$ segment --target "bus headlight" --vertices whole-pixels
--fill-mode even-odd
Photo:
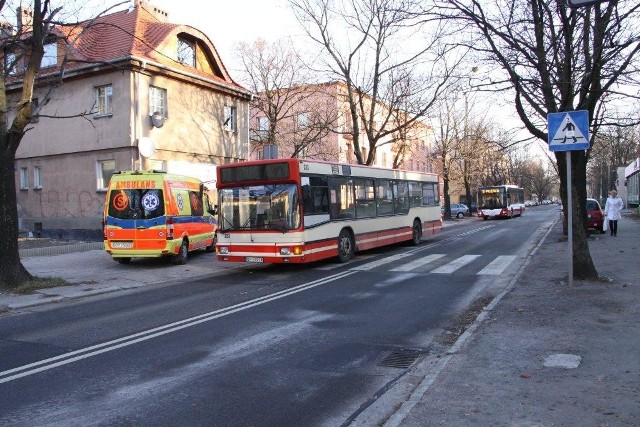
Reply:
[[[224,246],[219,246],[218,249],[219,254],[221,254],[225,255],[229,253],[229,248]]]
[[[304,252],[303,251],[302,247],[298,246],[292,247],[294,248],[284,247],[280,248],[280,255],[285,256],[296,255],[300,255]]]

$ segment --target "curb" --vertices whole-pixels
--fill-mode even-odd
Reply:
[[[104,242],[89,242],[87,243],[81,243],[58,246],[53,246],[19,250],[19,256],[23,257],[46,256],[88,251],[91,250],[104,249]]]

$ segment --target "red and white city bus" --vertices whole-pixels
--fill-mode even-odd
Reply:
[[[491,218],[511,218],[515,216],[521,216],[524,212],[525,208],[524,197],[524,189],[513,185],[497,185],[497,186],[478,187],[477,210],[477,215],[485,220]]]
[[[296,159],[273,159],[221,165],[217,167],[217,175],[219,227],[216,248],[219,261],[270,263],[304,263],[335,257],[344,262],[350,260],[356,251],[407,241],[417,245],[423,237],[440,232],[441,226],[437,175],[346,164]]]

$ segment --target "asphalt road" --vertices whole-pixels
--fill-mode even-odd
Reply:
[[[186,281],[158,284],[123,293],[0,318],[1,425],[262,425],[346,425],[410,371],[415,361],[448,345],[447,334],[459,334],[452,326],[474,301],[495,295],[517,274],[526,255],[555,218],[557,208],[530,210],[521,219],[486,221],[470,218],[415,247],[396,246],[363,253],[347,264],[325,262],[307,266],[264,266],[238,265]]]

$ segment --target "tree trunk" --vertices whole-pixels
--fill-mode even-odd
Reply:
[[[586,156],[584,150],[576,150],[571,152],[572,180],[572,201],[567,201],[566,187],[566,152],[556,152],[556,156],[558,167],[560,174],[561,186],[564,190],[561,189],[563,200],[564,211],[566,217],[567,207],[567,203],[570,202],[572,207],[572,216],[573,266],[574,276],[576,279],[589,280],[598,279],[598,274],[590,254],[588,243],[588,233],[586,225],[586,189],[584,185],[577,185],[576,183],[585,183],[586,171]]]
[[[442,157],[443,173],[443,189],[444,195],[443,193],[444,199],[443,197],[444,205],[444,219],[447,220],[451,219],[450,195],[449,194],[449,178],[448,169],[446,165],[447,159],[444,153]]]
[[[8,135],[4,135],[0,152],[0,255],[0,287],[7,289],[13,289],[32,277],[30,273],[25,269],[20,260],[18,248],[18,219],[15,177],[15,152],[9,147],[13,146],[7,142]]]

